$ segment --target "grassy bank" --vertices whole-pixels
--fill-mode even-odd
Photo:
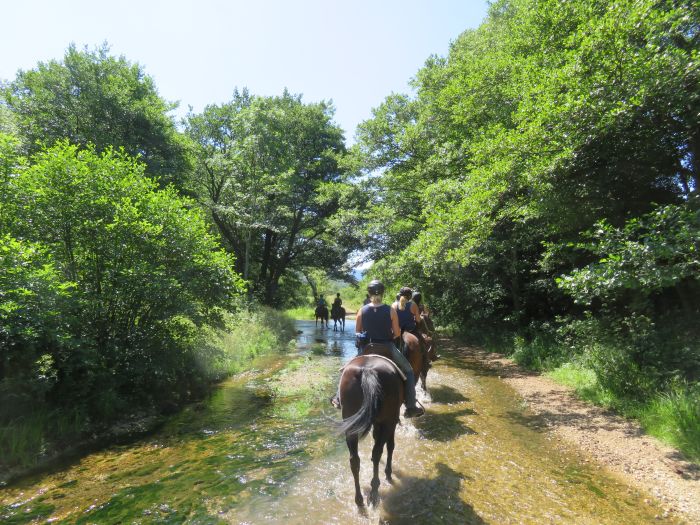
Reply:
[[[63,408],[49,409],[43,408],[0,424],[0,480],[12,474],[41,465],[57,457],[77,444],[88,444],[97,435],[102,439],[114,435],[142,432],[158,422],[160,413],[176,410],[178,406],[150,403],[140,407],[130,407],[129,411],[110,423],[92,421],[84,412]],[[194,341],[193,369],[189,372],[199,383],[211,385],[230,375],[243,371],[256,356],[266,353],[287,350],[295,334],[293,319],[285,314],[268,308],[258,308],[238,311],[235,315],[226,315],[219,327],[205,326],[192,334]]]
[[[700,461],[700,384],[673,383],[665,390],[652,393],[647,399],[637,400],[617,396],[601,385],[594,371],[578,363],[568,362],[546,371],[545,375],[557,382],[573,388],[580,398],[597,405],[612,409],[626,417],[637,419],[647,433],[679,449],[691,460]]]

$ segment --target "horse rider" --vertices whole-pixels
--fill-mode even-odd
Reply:
[[[341,308],[342,304],[342,300],[340,296],[340,293],[337,293],[336,297],[334,300],[332,307],[339,310]]]
[[[318,308],[319,307],[326,307],[327,305],[325,298],[322,294],[320,294],[317,303]]]
[[[396,310],[398,316],[401,333],[408,332],[416,336],[420,344],[425,369],[430,367],[427,351],[427,345],[422,333],[418,329],[423,323],[418,306],[412,299],[413,291],[410,287],[402,287],[399,293],[399,297],[396,303],[393,305]]]
[[[406,376],[404,397],[406,406],[404,417],[409,418],[422,416],[424,412],[423,408],[416,405],[415,378],[410,364],[397,348],[401,333],[397,313],[393,308],[382,302],[385,289],[383,283],[377,280],[372,280],[367,287],[371,302],[361,308],[356,317],[356,330],[359,344],[361,348],[370,343],[380,344],[385,346],[390,350],[392,359]],[[331,401],[336,408],[340,408],[339,397],[337,393]]]
[[[430,312],[426,305],[422,303],[422,297],[421,292],[415,290],[412,295],[411,301],[415,303],[418,307],[419,314],[422,321],[422,325],[423,329],[427,335],[432,336],[434,329],[432,322],[430,318]]]

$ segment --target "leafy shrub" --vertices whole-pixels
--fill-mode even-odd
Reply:
[[[62,349],[69,348],[71,344],[68,328],[69,319],[62,316],[71,309],[72,283],[62,280],[53,263],[53,259],[45,248],[38,244],[19,240],[6,235],[0,238],[0,421],[26,412],[27,408],[40,399],[54,386],[58,378],[58,371],[54,363]]]
[[[52,398],[87,406],[94,417],[110,419],[134,401],[147,402],[150,398],[172,395],[177,399],[186,398],[199,381],[191,373],[193,335],[204,324],[217,321],[217,307],[227,308],[244,286],[232,269],[232,258],[221,249],[197,208],[170,188],[159,190],[155,182],[144,176],[144,167],[123,153],[109,150],[101,154],[63,143],[36,155],[32,164],[19,170],[5,185],[8,200],[14,202],[13,234],[32,246],[41,246],[38,267],[58,283],[73,283],[70,303],[60,308],[57,317],[66,320],[64,328],[75,347],[59,349],[51,356],[58,378],[52,392]],[[50,332],[50,326],[39,318],[37,329],[43,338]]]

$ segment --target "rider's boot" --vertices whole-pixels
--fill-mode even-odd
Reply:
[[[424,408],[416,406],[415,378],[412,372],[406,374],[405,389],[405,400],[406,408],[404,412],[404,417],[409,418],[422,416],[424,413]]]

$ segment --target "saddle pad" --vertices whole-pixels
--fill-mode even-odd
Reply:
[[[398,366],[394,361],[384,356],[377,354],[363,354],[365,355],[355,357],[340,369],[344,373],[345,368],[355,360],[359,357],[378,357],[387,361],[391,363],[404,382],[406,379],[406,375]],[[341,376],[342,378],[342,373]]]

